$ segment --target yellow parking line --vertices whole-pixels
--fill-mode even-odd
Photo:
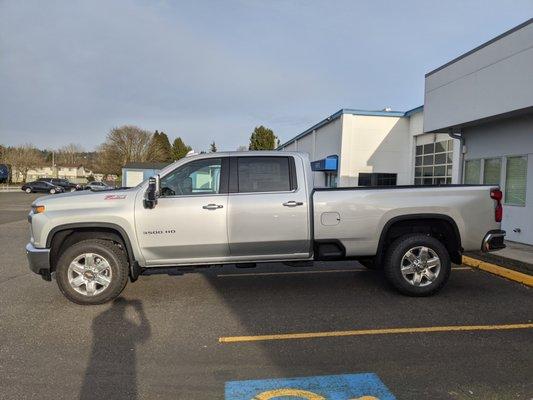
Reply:
[[[464,331],[487,331],[504,330],[529,329],[533,329],[533,323],[524,323],[522,324],[490,325],[456,326],[443,326],[423,327],[401,328],[370,329],[362,330],[337,331],[323,332],[294,333],[290,334],[273,334],[267,335],[245,336],[222,337],[218,338],[220,343],[229,343],[244,342],[263,341],[318,338],[352,336],[373,335],[394,334],[419,333],[449,332]]]
[[[533,287],[533,276],[522,273],[493,264],[476,259],[467,256],[463,256],[463,263],[471,267],[480,269],[505,278],[524,284],[528,286]]]

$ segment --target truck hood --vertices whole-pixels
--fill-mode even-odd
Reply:
[[[90,191],[92,190],[77,191],[40,197],[33,202],[31,206],[44,205],[47,210],[57,210],[61,209],[65,210],[69,209],[109,207],[113,204],[117,205],[126,201],[132,201],[139,188],[131,188],[129,189]]]

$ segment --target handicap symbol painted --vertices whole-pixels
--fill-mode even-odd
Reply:
[[[225,400],[232,400],[396,400],[393,395],[375,373],[362,373],[360,374],[349,374],[292,378],[256,380],[234,381],[226,382],[225,389]]]

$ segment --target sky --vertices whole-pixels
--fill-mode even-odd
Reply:
[[[267,125],[284,142],[342,108],[380,110],[386,107],[403,111],[423,104],[424,74],[530,18],[533,14],[533,0],[479,1],[334,1],[226,0],[222,1],[90,0],[40,1],[0,0],[0,144],[17,145],[29,143],[41,148],[58,148],[70,143],[80,144],[85,150],[92,150],[102,143],[110,129],[126,124],[133,124],[150,131],[165,131],[171,140],[179,136],[197,151],[208,150],[210,142],[215,141],[219,150],[234,150],[241,145],[247,145],[254,126]]]

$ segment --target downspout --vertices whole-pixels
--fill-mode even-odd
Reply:
[[[459,183],[463,183],[464,154],[466,153],[465,142],[463,134],[461,128],[450,128],[448,134],[450,138],[456,139],[460,141],[459,166],[459,172],[458,176],[459,180]]]

